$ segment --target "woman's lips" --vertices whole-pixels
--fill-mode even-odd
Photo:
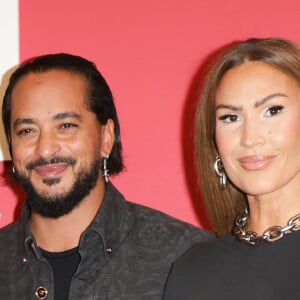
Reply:
[[[276,156],[275,155],[269,156],[255,155],[257,156],[246,156],[239,159],[238,160],[243,168],[246,170],[254,171],[263,169],[264,168],[271,163],[272,159]]]
[[[55,164],[40,166],[35,168],[35,170],[42,178],[53,177],[57,176],[58,175],[64,171],[68,166],[68,164],[63,163],[65,164]]]

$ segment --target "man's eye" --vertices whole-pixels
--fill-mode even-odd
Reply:
[[[277,105],[278,106],[273,106],[267,109],[266,114],[266,116],[272,116],[276,115],[282,111],[284,107],[283,106]]]
[[[18,136],[27,135],[33,132],[33,129],[29,128],[24,128],[26,129],[22,129],[18,131],[17,130],[17,134]]]
[[[65,123],[61,125],[61,128],[64,129],[68,129],[76,127],[78,127],[76,124],[72,123]]]
[[[233,114],[228,114],[221,116],[218,118],[219,120],[224,122],[225,123],[231,123],[235,122],[239,120],[239,117],[237,115]]]

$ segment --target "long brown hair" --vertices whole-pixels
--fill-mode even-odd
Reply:
[[[196,150],[196,160],[201,190],[210,220],[215,229],[220,236],[231,232],[234,221],[244,210],[247,203],[246,195],[236,187],[229,181],[225,190],[221,190],[219,186],[219,180],[214,171],[213,166],[218,152],[215,141],[215,95],[220,81],[227,71],[248,61],[259,61],[271,65],[289,76],[295,80],[300,84],[300,48],[295,44],[287,40],[279,38],[275,38],[259,39],[253,38],[236,44],[221,54],[211,69],[207,76],[200,96],[196,114],[195,132]]]

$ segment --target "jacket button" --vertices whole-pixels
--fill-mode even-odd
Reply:
[[[48,290],[45,287],[41,286],[37,288],[35,294],[37,298],[43,300],[41,299],[46,299],[48,294]]]

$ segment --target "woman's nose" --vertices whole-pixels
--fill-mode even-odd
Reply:
[[[265,138],[264,133],[265,131],[263,127],[259,125],[259,121],[249,120],[244,122],[242,136],[241,140],[241,144],[248,147],[252,147],[256,145],[263,144],[265,143]]]

